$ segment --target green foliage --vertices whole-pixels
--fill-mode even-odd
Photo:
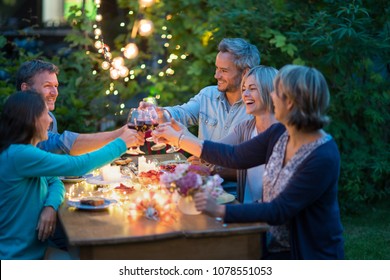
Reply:
[[[390,22],[382,22],[383,26],[378,26],[375,16],[384,6],[376,5],[364,7],[360,1],[352,1],[348,3],[333,0],[326,8],[312,12],[310,17],[297,26],[304,35],[304,40],[297,30],[288,34],[293,43],[300,46],[299,55],[306,63],[315,67],[322,71],[328,80],[332,96],[332,106],[329,113],[333,120],[328,129],[335,138],[340,148],[342,159],[340,186],[340,198],[345,209],[357,209],[362,202],[384,197],[390,193],[390,187],[388,182],[390,166],[389,130],[387,124],[390,119],[389,71],[385,69],[389,64],[389,52],[390,48],[389,33],[382,32],[378,27],[383,28]],[[387,6],[387,14],[390,12]]]
[[[117,99],[107,97],[105,93],[105,89],[109,88],[110,80],[105,73],[99,73],[100,69],[99,65],[102,60],[99,55],[91,51],[93,42],[89,35],[92,30],[92,22],[85,13],[83,14],[80,7],[73,6],[70,10],[69,22],[72,26],[72,32],[66,36],[65,41],[69,43],[69,49],[64,49],[59,52],[59,57],[51,59],[60,69],[60,73],[58,79],[60,83],[59,94],[56,104],[56,116],[62,128],[73,131],[82,132],[94,132],[98,130],[102,121],[115,120],[114,114],[118,111],[117,106]]]
[[[72,8],[69,21],[73,29],[66,39],[73,51],[65,50],[52,60],[59,65],[61,71],[59,79],[61,86],[56,112],[61,127],[78,131],[92,131],[97,129],[100,122],[111,119],[119,125],[123,122],[125,114],[131,106],[136,106],[142,95],[159,96],[160,105],[182,104],[204,87],[214,83],[215,58],[219,41],[225,37],[242,37],[256,45],[261,52],[261,63],[279,68],[286,64],[301,64],[315,67],[323,73],[329,84],[332,99],[329,114],[333,121],[327,129],[338,143],[342,159],[340,182],[340,195],[341,205],[344,210],[358,210],[360,205],[389,195],[390,149],[389,145],[390,97],[389,73],[390,57],[390,8],[386,0],[355,0],[343,1],[337,0],[311,1],[295,0],[241,1],[199,0],[159,1],[145,10],[145,17],[153,21],[156,30],[152,37],[136,37],[136,42],[142,49],[137,59],[126,60],[126,66],[134,72],[135,78],[129,81],[119,80],[111,81],[108,71],[101,70],[102,55],[98,54],[93,46],[91,22],[77,7]],[[114,37],[111,49],[114,56],[121,54],[119,49],[127,44],[136,14],[128,14],[128,10],[138,11],[138,1],[117,0],[120,17],[102,21],[109,26],[120,21],[128,22],[127,28],[106,31],[106,38]],[[0,54],[0,65],[12,76],[20,62],[34,56],[18,49],[19,55],[13,60],[4,57],[4,53]],[[0,102],[13,91],[12,78],[0,80],[1,89]],[[174,75],[158,75],[169,68],[174,69]],[[172,53],[178,57],[168,63],[167,59]],[[163,63],[156,63],[157,59],[162,59]],[[121,104],[126,105],[122,112]],[[185,53],[186,59],[180,58]],[[118,95],[112,94],[117,89]]]
[[[386,1],[343,1],[320,1],[307,6],[307,1],[193,1],[166,1],[155,10],[171,14],[172,18],[167,22],[163,21],[172,31],[173,37],[170,41],[171,46],[179,45],[191,55],[186,62],[180,61],[172,67],[176,69],[174,88],[171,80],[157,80],[160,89],[176,90],[173,95],[161,95],[162,103],[165,98],[168,104],[174,101],[174,96],[182,96],[186,89],[193,89],[194,94],[203,86],[214,83],[213,76],[213,66],[218,42],[225,37],[242,37],[257,45],[262,54],[262,64],[278,67],[291,63],[312,66],[320,70],[326,77],[331,91],[332,103],[329,112],[333,122],[327,129],[335,137],[340,149],[342,160],[340,183],[340,193],[341,205],[344,210],[358,210],[363,203],[388,196],[390,192],[389,179],[390,162],[389,131],[390,112],[389,107],[390,24],[389,17],[390,9]],[[185,95],[187,99],[193,94]]]
[[[3,105],[8,96],[16,91],[15,74],[20,64],[27,60],[36,58],[41,55],[38,53],[35,54],[19,48],[12,42],[8,41],[7,38],[0,34],[0,99],[0,110],[2,110]]]

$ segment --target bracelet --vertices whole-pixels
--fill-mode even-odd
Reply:
[[[168,110],[163,107],[162,106],[162,111],[167,112],[167,114],[168,114],[171,119],[172,117],[172,115],[169,110]]]
[[[179,137],[178,140],[177,147],[180,148],[180,144],[182,140],[184,137],[184,133],[182,132]]]

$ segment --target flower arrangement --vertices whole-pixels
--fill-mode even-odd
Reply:
[[[169,172],[165,173],[160,176],[160,183],[164,185],[172,192],[176,190],[178,194],[184,197],[190,196],[194,195],[197,191],[204,191],[208,193],[215,198],[219,197],[223,193],[223,189],[221,186],[223,179],[218,175],[211,175],[210,171],[207,167],[199,165],[185,164],[180,164],[176,166],[173,172]]]

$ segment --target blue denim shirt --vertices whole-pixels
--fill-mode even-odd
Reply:
[[[61,134],[58,133],[57,122],[55,117],[50,111],[49,114],[53,120],[52,124],[48,132],[48,140],[40,142],[37,146],[41,149],[52,153],[59,154],[69,154],[71,149],[79,134],[69,131],[65,131]]]
[[[202,89],[198,94],[193,97],[185,104],[171,107],[165,107],[171,114],[173,118],[179,121],[187,127],[199,125],[198,136],[200,139],[216,141],[224,137],[233,131],[234,127],[239,123],[253,117],[250,115],[246,114],[245,105],[241,99],[231,106],[229,106],[225,93],[219,91],[216,86],[209,86]]]

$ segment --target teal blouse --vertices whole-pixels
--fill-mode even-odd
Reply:
[[[46,152],[32,145],[22,144],[12,145],[0,154],[0,259],[43,259],[47,246],[47,242],[38,241],[38,233],[36,229],[41,211],[46,206],[52,206],[56,211],[63,201],[65,193],[64,185],[56,176],[81,176],[96,168],[109,163],[126,151],[126,145],[124,141],[118,138],[99,150],[79,156],[59,155]]]

